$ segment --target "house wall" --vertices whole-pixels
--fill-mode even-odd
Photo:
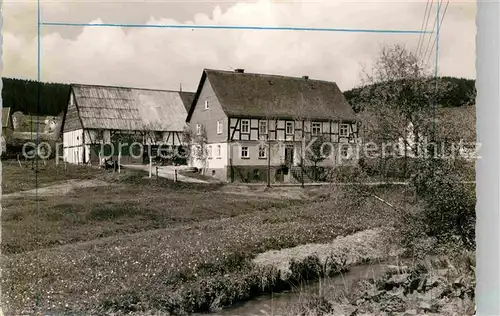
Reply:
[[[325,136],[330,141],[334,143],[345,142],[354,142],[358,137],[358,128],[356,123],[346,122],[298,120],[300,121],[280,119],[274,120],[254,118],[229,118],[229,140],[232,141],[264,140],[268,138],[274,141],[301,141],[302,137]],[[345,124],[348,128],[348,133],[346,137],[339,134],[341,124]],[[249,122],[249,128],[248,133],[242,130],[243,121]],[[261,124],[268,126],[268,132],[263,134],[260,129]],[[319,134],[312,134],[313,130],[313,125],[319,125]],[[292,133],[287,133],[286,128],[287,124],[291,124],[292,128]]]
[[[63,155],[65,162],[76,164],[83,163],[84,159],[83,152],[84,154],[83,137],[83,128],[75,130],[64,132],[63,137]]]
[[[199,97],[194,107],[190,122],[190,126],[193,133],[196,133],[196,128],[197,124],[201,124],[205,128],[206,138],[208,143],[218,143],[227,141],[228,136],[228,119],[223,110],[221,105],[218,100],[213,89],[208,80],[205,80],[204,84],[200,92]],[[222,120],[222,134],[217,134],[217,122]],[[205,110],[205,101],[208,101],[209,109]]]
[[[244,166],[254,166],[258,165],[267,166],[268,164],[268,158],[259,158],[259,147],[260,143],[256,142],[248,141],[243,141],[238,143],[229,143],[228,148],[228,163],[233,165]],[[274,166],[280,165],[284,163],[285,148],[279,144],[275,143],[271,143],[271,151],[270,149],[271,159],[270,164]],[[249,157],[245,158],[241,157],[242,147],[248,147]],[[263,141],[263,147],[265,144]],[[290,146],[294,146],[292,143]]]
[[[2,136],[6,139],[7,139],[12,135],[13,131],[12,127],[10,126],[8,127],[2,127]]]
[[[208,145],[207,151],[211,149],[212,155],[207,158],[205,168],[205,175],[212,176],[222,181],[228,181],[227,167],[228,163],[228,145],[225,141],[221,143],[213,143]],[[220,156],[217,155],[217,146],[220,146]]]
[[[178,146],[182,145],[182,139],[181,132],[173,131],[167,131],[159,133],[161,134],[161,139],[164,143],[169,145]]]
[[[67,132],[81,129],[84,127],[82,127],[78,112],[75,103],[73,92],[71,90],[70,97],[70,98],[67,110],[65,115],[64,120],[63,132]]]

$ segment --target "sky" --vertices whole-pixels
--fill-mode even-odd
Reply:
[[[404,44],[410,51],[417,52],[417,43],[423,43],[421,52],[429,52],[424,58],[432,68],[435,64],[435,49],[430,55],[435,35],[332,32],[248,30],[91,27],[57,26],[41,26],[41,80],[47,82],[77,83],[178,90],[182,84],[183,91],[195,91],[204,68],[228,70],[243,68],[247,72],[297,76],[307,75],[311,78],[336,82],[343,91],[359,85],[362,67],[370,67],[383,45]],[[46,22],[133,24],[165,24],[302,27],[325,28],[421,30],[428,1],[405,1],[303,0],[218,1],[120,0],[41,0],[41,21]],[[10,0],[2,3],[3,19],[3,62],[2,77],[37,79],[37,2],[32,0]],[[438,67],[438,75],[475,78],[476,2],[470,1],[449,1],[440,31]],[[437,0],[432,2],[427,30],[431,30],[436,17]],[[447,1],[443,0],[440,12],[444,12]]]

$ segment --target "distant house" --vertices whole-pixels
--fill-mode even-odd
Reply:
[[[6,149],[6,145],[8,140],[12,134],[13,130],[13,123],[10,111],[10,107],[3,107],[2,110],[2,140],[1,138],[2,144],[2,151],[3,153]]]
[[[10,107],[5,107],[3,108],[2,109],[2,135],[7,137],[5,138],[7,138],[12,134],[13,130],[13,122],[11,114]]]
[[[195,157],[190,161],[192,165],[202,169],[207,173],[223,181],[267,181],[267,164],[271,165],[271,181],[293,181],[292,170],[300,164],[302,141],[318,136],[324,136],[333,146],[342,143],[357,143],[357,122],[355,114],[337,85],[333,82],[313,80],[306,76],[301,78],[262,74],[245,73],[244,70],[228,71],[205,69],[202,74],[193,103],[186,119],[194,136],[203,134],[207,154]],[[336,156],[326,160],[334,167],[337,163]]]
[[[63,142],[64,154],[66,161],[77,164],[98,163],[98,154],[90,146],[102,143],[107,144],[113,142],[117,139],[132,136],[142,138],[141,142],[145,144],[160,142],[174,147],[182,144],[182,133],[184,129],[186,115],[194,93],[173,91],[91,85],[71,84],[68,105],[64,115],[63,124]],[[123,157],[124,163],[133,162],[130,157]],[[117,149],[112,153],[117,154]]]
[[[408,123],[406,131],[401,131],[401,133],[405,132],[406,142],[403,137],[398,137],[396,141],[398,145],[399,151],[393,153],[401,157],[405,155],[405,144],[406,146],[406,157],[415,157],[419,154],[417,151],[417,141],[421,144],[430,143],[434,127],[435,129],[436,142],[439,150],[443,149],[451,150],[451,146],[453,146],[456,154],[464,158],[469,158],[469,155],[474,153],[474,149],[476,140],[476,109],[474,105],[464,105],[455,107],[441,107],[436,109],[436,116],[434,120],[434,125],[430,126],[431,130],[426,133],[418,132],[418,136],[412,121]],[[364,116],[363,125],[368,127],[376,119],[368,114]],[[370,135],[375,139],[381,139],[383,135],[373,135],[373,131]],[[367,142],[373,141],[369,136],[362,141]],[[387,142],[392,141],[387,138]]]

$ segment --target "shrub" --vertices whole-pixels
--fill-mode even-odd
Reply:
[[[416,228],[414,234],[418,234],[418,227],[420,227],[427,236],[435,239],[438,244],[459,244],[468,249],[475,249],[475,208],[476,200],[474,187],[468,183],[464,183],[465,178],[462,170],[457,168],[458,163],[441,160],[427,160],[421,162],[416,171],[412,177],[411,182],[415,189],[417,195],[421,200],[423,208],[421,212],[414,213],[409,216],[409,220],[414,223],[410,225]]]
[[[365,174],[365,173],[360,167],[354,166],[339,166],[332,170],[330,174],[330,181],[337,182],[357,182],[362,181],[360,180],[364,178]]]

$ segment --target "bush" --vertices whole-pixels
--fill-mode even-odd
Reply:
[[[408,157],[409,158],[400,157],[398,158],[390,157],[388,158],[379,158],[373,159],[361,158],[359,161],[359,165],[362,170],[369,176],[373,177],[378,176],[382,176],[388,178],[403,179],[407,179],[409,174],[411,174],[414,170],[417,163],[417,159]]]
[[[332,170],[332,171],[329,176],[329,180],[333,182],[358,182],[365,177],[365,173],[360,167],[354,166],[339,166]]]
[[[471,250],[475,249],[475,211],[476,199],[474,186],[468,183],[464,183],[465,179],[464,172],[457,168],[457,163],[441,160],[428,160],[420,162],[410,181],[414,187],[418,197],[421,201],[422,211],[407,214],[406,224],[401,225],[401,230],[406,234],[407,244],[420,240],[424,235],[435,240],[437,245],[458,245]]]

